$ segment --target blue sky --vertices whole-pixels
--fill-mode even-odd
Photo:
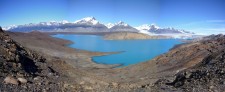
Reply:
[[[50,21],[58,21],[67,20],[71,22],[86,17],[90,16],[94,16],[98,21],[105,23],[123,21],[133,26],[138,26],[142,24],[150,24],[154,23],[161,27],[173,27],[190,31],[198,33],[206,34],[219,33],[225,33],[225,0],[0,0],[0,26],[5,26],[22,24],[43,22]]]

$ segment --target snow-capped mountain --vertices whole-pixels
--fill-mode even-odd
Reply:
[[[111,23],[109,23],[105,25],[108,29],[112,28],[115,24]]]
[[[98,22],[94,17],[88,17],[84,18],[80,20],[75,21],[74,23],[77,24],[84,24],[95,25],[99,24],[99,20]]]
[[[139,31],[143,33],[156,34],[179,34],[186,33],[190,33],[190,32],[182,30],[179,30],[171,27],[165,28],[161,28],[154,24],[148,25],[149,24],[145,24],[137,27],[134,27],[139,30],[141,30]]]
[[[17,27],[17,25],[11,25],[7,27],[3,27],[2,29],[4,30],[8,30],[13,29]]]
[[[160,34],[191,34],[190,32],[169,27],[170,28],[161,28],[154,24],[148,25],[150,24],[145,24],[137,27],[133,27],[126,23],[121,21],[118,22],[113,24],[114,23],[103,24],[99,22],[96,18],[92,17],[88,17],[81,19],[74,22],[69,22],[65,20],[61,21],[55,21],[35,23],[31,23],[23,25],[14,25],[7,27],[2,28],[5,30],[14,31],[25,32],[29,32],[35,30],[46,32],[46,31],[61,32],[101,32],[118,32],[122,31],[137,32],[143,33],[151,35]]]
[[[129,25],[121,21],[117,22],[119,23],[116,23],[112,24],[114,23],[109,23],[105,25],[106,27],[110,29],[111,28],[115,26],[120,26],[125,27],[129,26]]]
[[[138,30],[127,24],[125,22],[119,21],[119,22],[114,24],[110,23],[108,24],[110,25],[107,25],[109,29],[109,31],[114,32],[123,31],[136,32],[140,32]]]
[[[143,24],[143,25],[136,27],[135,28],[139,30],[143,30],[147,31],[152,30],[156,30],[160,28],[154,24],[148,25],[150,24]]]
[[[105,25],[100,23],[93,17],[87,17],[85,18],[84,18],[80,20],[78,20],[74,22],[69,22],[65,20],[57,22],[56,21],[46,22],[41,22],[36,24],[32,23],[27,24],[23,25],[14,26],[6,27],[5,29],[10,31],[14,31],[27,32],[35,30],[42,31],[61,31],[65,32],[78,31],[108,31],[108,29]]]
[[[117,24],[116,22],[114,26],[121,26],[128,27],[129,25],[122,21],[119,21]]]
[[[65,24],[70,23],[66,20],[64,20],[60,22],[62,23],[60,24]]]

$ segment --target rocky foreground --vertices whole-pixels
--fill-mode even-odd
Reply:
[[[47,63],[45,58],[38,54],[33,51],[27,49],[19,44],[13,40],[6,34],[0,29],[0,80],[0,92],[14,92],[19,91],[23,92],[28,91],[26,92],[39,91],[50,91],[48,90],[57,91],[61,91],[62,87],[60,75],[55,71],[50,63]]]
[[[154,35],[156,36],[152,35],[152,36],[145,34],[141,33],[129,32],[114,32],[116,33],[112,33],[104,35],[104,39],[109,40],[126,40],[141,39],[166,39],[173,38],[168,36],[164,36]]]
[[[8,35],[0,29],[0,83],[0,91],[20,91],[24,92],[37,91],[58,92],[67,91],[78,92],[76,91],[93,92],[105,91],[118,92],[156,92],[190,91],[199,92],[216,91],[220,92],[224,90],[225,82],[225,35],[220,35],[210,36],[197,41],[192,42],[176,46],[168,52],[153,59],[139,64],[120,68],[113,68],[110,66],[98,64],[91,62],[91,56],[105,55],[105,53],[91,52],[76,49],[74,50],[65,46],[65,45],[71,43],[64,40],[49,37],[48,35],[39,32],[27,33],[18,33],[6,32],[10,35]],[[24,46],[20,45],[19,43],[23,44]]]
[[[167,92],[168,91],[183,91],[206,92],[210,91],[211,92],[223,92],[225,89],[225,36],[223,35],[218,35],[214,36],[211,36],[203,38],[206,39],[199,42],[195,42],[194,41],[195,45],[191,46],[192,48],[189,47],[189,50],[197,49],[198,52],[202,52],[205,54],[204,58],[199,61],[200,60],[191,60],[193,61],[187,63],[186,66],[191,65],[191,63],[197,63],[192,66],[188,68],[181,71],[179,71],[175,74],[174,79],[170,80],[166,78],[167,77],[158,80],[155,84],[152,89],[156,90],[155,91],[159,90]],[[191,59],[193,57],[186,57]],[[184,47],[183,51],[186,51]],[[188,53],[191,54],[195,54],[193,53]],[[182,51],[183,50],[179,51],[182,52]]]

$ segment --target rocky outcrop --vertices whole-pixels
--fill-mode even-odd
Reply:
[[[114,32],[116,33],[111,33],[104,35],[104,39],[109,40],[125,40],[140,39],[167,39],[172,37],[166,36],[152,36],[145,34],[133,32]]]
[[[51,66],[48,65],[44,57],[32,51],[25,48],[10,38],[9,35],[5,34],[3,30],[0,27],[0,83],[0,91],[6,92],[23,91],[31,91],[29,92],[36,91],[41,91],[48,90],[57,91],[61,90],[60,84],[60,80],[56,79],[60,76],[56,71],[53,70]],[[38,80],[34,80],[34,78],[38,78],[36,77],[40,78]]]
[[[190,47],[187,49],[191,50],[189,52],[193,51],[193,49],[197,48],[199,52],[203,51],[204,50],[208,51],[207,53],[203,53],[207,56],[201,58],[203,58],[203,59],[196,61],[195,60],[191,61],[184,66],[182,67],[186,67],[192,63],[196,63],[190,67],[179,72],[174,75],[174,79],[170,80],[166,77],[158,80],[152,88],[156,91],[156,90],[167,91],[186,91],[191,92],[189,91],[200,92],[210,92],[208,91],[217,92],[221,92],[225,90],[225,36],[223,35],[217,35],[215,36],[211,36],[204,38],[205,39],[198,42],[197,41],[198,44],[191,48]],[[189,54],[194,54],[192,53],[191,53]]]

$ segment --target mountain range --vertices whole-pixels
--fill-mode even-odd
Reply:
[[[145,24],[137,27],[133,27],[128,24],[127,24],[124,22],[120,21],[117,23],[112,24],[114,23],[103,24],[96,20],[96,18],[92,17],[88,17],[81,19],[74,22],[69,22],[65,20],[58,22],[54,21],[48,22],[41,22],[36,24],[32,23],[27,24],[23,25],[13,25],[8,27],[4,27],[4,30],[10,31],[21,32],[29,32],[35,30],[41,31],[44,32],[121,32],[119,31],[125,32],[123,31],[132,32],[138,32],[148,34],[193,34],[193,33],[183,30],[179,30],[174,28],[168,27],[170,28],[161,28],[154,24],[148,25],[150,24]]]

